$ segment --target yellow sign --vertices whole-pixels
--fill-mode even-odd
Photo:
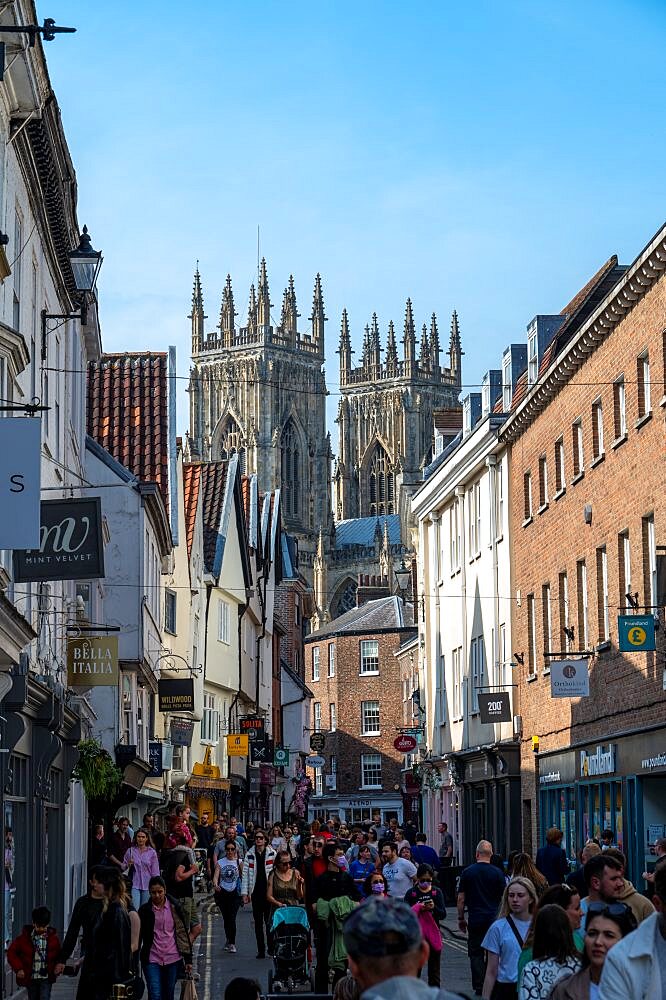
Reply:
[[[115,686],[118,682],[118,635],[112,636],[85,636],[67,639],[67,659],[68,685],[72,687]]]
[[[645,644],[647,636],[646,631],[641,627],[636,626],[630,629],[627,634],[628,641],[634,646],[642,646]]]
[[[246,734],[228,734],[226,738],[227,740],[227,752],[228,756],[249,756],[249,736]]]
[[[205,750],[203,762],[197,762],[193,765],[192,774],[195,776],[218,780],[221,776],[221,772],[219,766],[211,764],[211,748],[209,745]]]

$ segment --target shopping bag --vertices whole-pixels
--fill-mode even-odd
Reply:
[[[198,1000],[196,988],[194,980],[192,976],[188,975],[182,982],[180,996],[180,1000]]]

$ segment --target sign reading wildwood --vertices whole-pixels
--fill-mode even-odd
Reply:
[[[163,678],[158,681],[158,695],[159,711],[164,713],[181,712],[194,712],[194,683],[192,678],[178,679]]]
[[[77,638],[67,638],[67,658],[68,686],[73,687],[113,686],[118,684],[118,636],[86,636]]]
[[[40,547],[36,549],[14,550],[14,582],[49,581],[76,579],[91,579],[104,577],[104,567],[101,510],[100,498],[82,498],[78,499],[40,501]]]

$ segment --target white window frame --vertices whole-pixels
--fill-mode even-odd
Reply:
[[[532,593],[527,596],[528,636],[528,677],[536,677],[537,671],[537,643],[536,616],[535,595]]]
[[[600,638],[601,643],[610,640],[610,620],[609,597],[608,568],[608,559],[606,547],[605,546],[599,549],[601,574],[601,587],[599,593],[604,606],[600,609],[602,613],[599,617],[602,627]]]
[[[136,745],[136,678],[134,674],[129,672],[121,672],[120,681],[121,725],[121,744]]]
[[[463,715],[463,700],[462,691],[463,687],[462,666],[462,655],[463,651],[461,646],[452,650],[452,667],[453,689],[452,712],[453,720],[457,721],[461,719]]]
[[[638,358],[639,405],[639,411],[638,416],[640,420],[651,413],[651,383],[649,353],[646,349]]]
[[[605,454],[604,441],[603,407],[601,398],[599,397],[592,403],[593,433],[593,459],[599,458]],[[596,452],[594,444],[596,439]]]
[[[589,609],[588,596],[587,573],[587,566],[585,560],[579,560],[577,563],[577,583],[578,597],[582,602],[579,612],[579,618],[582,623],[582,635],[579,636],[579,640],[586,651],[589,647]]]
[[[503,365],[503,382],[502,386],[503,412],[508,413],[510,412],[512,397],[512,368],[511,357],[509,356]]]
[[[323,768],[319,767],[315,769],[315,785],[314,792],[315,796],[323,796]]]
[[[472,679],[472,713],[475,714],[479,712],[479,688],[483,686],[485,661],[485,653],[482,635],[471,640],[470,645],[470,675]]]
[[[335,677],[336,661],[336,648],[335,643],[330,643],[328,646],[328,677],[330,678]]]
[[[556,493],[559,494],[566,490],[565,457],[564,437],[560,437],[555,444],[555,457]]]
[[[647,537],[646,535],[648,563],[649,607],[654,611],[656,610],[657,594],[657,563],[656,540],[654,513],[645,518]]]
[[[534,385],[538,377],[538,332],[536,326],[528,333],[528,386]]]
[[[363,753],[360,760],[361,768],[361,788],[382,788],[382,758],[380,753]],[[370,772],[372,772],[372,776],[380,780],[376,780],[366,781],[366,772],[368,772],[367,776],[370,777]]]
[[[321,732],[321,723],[322,719],[321,708],[322,707],[320,702],[313,702],[313,732]]]
[[[203,708],[201,724],[201,742],[211,745],[217,745],[219,741],[219,711],[217,705],[217,699],[214,693],[204,691],[203,696]]]
[[[548,474],[548,469],[547,456],[544,454],[539,457],[539,505],[540,509],[547,507],[549,503]]]
[[[627,434],[626,407],[626,388],[624,375],[621,375],[615,380],[613,388],[614,392],[614,429],[616,442],[621,439]]]
[[[380,673],[379,666],[379,640],[373,639],[371,640],[361,640],[359,647],[360,662],[359,667],[359,672],[361,676],[376,676]],[[369,662],[376,663],[376,667],[369,669],[365,666]],[[370,647],[376,648],[376,652],[370,652]]]
[[[499,460],[496,466],[496,506],[495,513],[496,517],[495,534],[496,540],[500,540],[503,536],[504,516],[504,496],[503,461]]]
[[[544,654],[553,652],[552,633],[552,604],[551,587],[550,583],[542,584],[542,614],[543,628]],[[544,673],[550,673],[550,658],[544,655]]]
[[[320,648],[317,646],[312,646],[312,681],[320,681]]]
[[[224,599],[220,598],[218,602],[218,633],[217,637],[220,642],[230,645],[230,603]]]
[[[149,756],[150,720],[149,697],[149,693],[147,689],[137,684],[136,693],[136,739],[137,753],[140,758],[147,761]]]
[[[524,523],[532,519],[533,517],[533,503],[532,480],[531,470],[527,470],[523,476]]]
[[[330,723],[329,732],[335,732],[337,728],[337,715],[336,706],[335,702],[329,702],[329,717]]]
[[[632,593],[631,566],[631,546],[629,533],[628,530],[621,533],[621,553],[623,580],[623,590],[620,596],[620,604],[626,612],[628,605],[626,597],[626,593]]]
[[[560,574],[558,580],[559,592],[559,597],[562,607],[563,614],[561,615],[562,627],[570,628],[570,615],[568,577],[567,571],[565,571]],[[570,649],[571,642],[566,632],[563,632],[559,639],[563,644],[562,648],[567,653]]]
[[[361,736],[381,736],[380,717],[380,702],[376,700],[361,701]],[[373,723],[376,718],[376,725]],[[376,705],[376,711],[373,709]]]
[[[582,418],[579,418],[572,423],[573,433],[574,463],[574,479],[585,472],[583,433],[582,422]]]

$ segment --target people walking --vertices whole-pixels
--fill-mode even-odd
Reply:
[[[116,820],[116,830],[111,836],[109,846],[108,856],[109,862],[115,866],[118,870],[122,870],[124,866],[123,860],[126,853],[132,845],[132,840],[128,831],[129,827],[129,819],[126,817],[121,817]]]
[[[562,883],[570,873],[570,868],[566,853],[562,847],[563,832],[556,827],[551,827],[546,834],[546,845],[539,848],[536,857],[536,867],[546,880],[549,885],[554,885]]]
[[[488,954],[486,972],[482,990],[483,1000],[516,1000],[517,996],[518,963],[521,951],[529,931],[533,912],[537,904],[537,894],[533,884],[526,878],[518,876],[511,879],[504,892],[498,913],[498,919],[491,924],[481,944]]]
[[[637,924],[629,908],[622,904],[612,904],[607,907],[594,903],[592,912],[588,913],[585,929],[584,947],[581,971],[558,983],[554,988],[548,1000],[595,1000],[601,996],[599,989],[602,976],[609,953],[628,935],[632,936]],[[622,982],[623,992],[613,992],[615,986],[611,983],[603,995],[611,1000],[640,1000],[639,994],[633,993],[629,982]],[[660,993],[656,990],[643,996],[658,997]]]
[[[570,922],[565,911],[556,904],[549,904],[540,908],[535,916],[531,959],[525,966],[518,978],[519,988],[518,992],[519,1000],[547,1000],[555,984],[579,971],[581,966],[579,953],[575,945]]]
[[[157,875],[149,880],[149,901],[140,906],[139,915],[141,926],[141,963],[148,991],[148,1000],[173,1000],[178,973],[183,969],[189,974],[192,967],[192,947],[191,930],[188,920],[176,900],[167,896],[165,881]]]
[[[349,873],[363,894],[363,885],[367,877],[378,869],[371,855],[370,848],[367,843],[360,846],[358,854],[356,858],[352,860],[349,866]]]
[[[267,899],[267,882],[274,865],[276,853],[267,842],[266,834],[262,829],[256,828],[254,845],[247,851],[244,859],[241,892],[245,905],[251,902],[257,948],[257,958],[262,959],[266,954],[266,938],[270,942],[270,929],[271,909]]]
[[[441,864],[445,867],[450,867],[453,863],[454,840],[452,836],[448,830],[448,826],[446,822],[439,823],[438,831],[441,839],[440,843],[439,854]]]
[[[224,857],[217,858],[213,879],[214,898],[222,914],[226,939],[225,950],[236,954],[236,924],[238,911],[242,903],[240,891],[242,872],[242,864],[239,859],[237,845],[232,841],[226,841]]]
[[[503,874],[490,863],[493,852],[492,843],[483,839],[477,845],[475,863],[467,867],[461,875],[457,899],[458,925],[463,932],[467,932],[467,948],[471,971],[472,987],[477,996],[481,994],[486,970],[486,962],[482,942],[489,928],[494,921],[504,893],[506,883]]]
[[[131,896],[134,907],[138,910],[140,906],[147,902],[149,897],[148,887],[151,878],[160,874],[158,857],[154,848],[149,844],[149,833],[145,829],[141,828],[135,832],[132,845],[125,854],[123,860],[131,881]]]
[[[548,888],[549,884],[548,880],[540,871],[535,864],[530,855],[524,852],[518,852],[513,857],[511,872],[511,877],[523,877],[528,879],[534,886],[540,898]],[[558,880],[558,884],[562,882],[563,878]]]
[[[384,844],[381,851],[382,871],[389,886],[389,895],[399,899],[404,899],[406,893],[413,883],[417,870],[416,866],[411,861],[399,856],[397,843],[393,841]]]
[[[655,908],[648,898],[636,890],[631,881],[625,878],[626,864],[626,857],[618,848],[610,847],[602,854],[606,858],[612,858],[620,864],[623,881],[623,887],[617,898],[629,906],[639,924],[653,913]]]
[[[51,913],[46,906],[39,906],[32,911],[32,924],[24,927],[20,935],[12,941],[7,951],[7,962],[15,973],[18,986],[27,988],[28,1000],[49,1000],[52,985],[56,980],[60,943],[54,927],[50,926]]]
[[[79,974],[76,1000],[90,1000],[94,991],[94,965],[92,961],[93,934],[103,910],[105,897],[105,892],[101,868],[93,868],[90,874],[88,894],[78,898],[73,908],[66,934],[61,946],[55,971],[58,976],[64,971],[65,965],[75,951],[80,933],[81,937],[80,946]]]
[[[292,867],[292,859],[289,850],[279,850],[277,854],[273,869],[267,880],[267,899],[272,908],[272,916],[278,908],[301,905],[304,898],[304,879],[296,869]]]
[[[405,902],[412,907],[418,918],[424,940],[429,944],[429,953],[427,965],[427,985],[439,987],[441,983],[441,967],[442,939],[439,923],[446,918],[446,912],[443,895],[439,888],[434,887],[434,871],[429,865],[423,864],[417,868],[416,883],[405,895]]]
[[[435,875],[439,872],[440,864],[440,857],[436,851],[427,844],[427,836],[423,833],[417,833],[415,840],[415,845],[412,849],[411,854],[411,860],[417,865],[427,864],[431,867]]]
[[[666,950],[666,867],[661,866],[655,873],[655,890],[654,901],[659,910],[640,923],[637,929],[616,945],[607,957],[600,980],[600,996],[605,1000],[656,1000],[664,995],[666,987],[666,969],[664,961]],[[604,916],[611,919],[620,904],[610,905],[604,908],[590,903],[588,921],[593,917]],[[585,924],[588,933],[589,924]]]
[[[128,983],[132,977],[132,938],[131,925],[128,909],[129,899],[124,881],[119,871],[109,869],[100,871],[99,876],[104,888],[103,906],[101,916],[93,931],[89,968],[92,972],[91,980],[92,991],[85,1000],[108,1000],[114,985]]]
[[[539,900],[529,933],[519,959],[518,969],[520,982],[520,974],[527,963],[533,959],[532,948],[536,918],[541,909],[548,905],[557,905],[565,912],[571,928],[575,948],[578,954],[582,953],[584,945],[584,936],[580,929],[582,913],[580,902],[580,896],[575,888],[564,883],[560,885],[549,887]]]
[[[342,914],[340,908],[329,906],[336,900],[346,899],[353,903],[360,901],[361,893],[349,873],[342,867],[346,860],[343,849],[331,840],[325,844],[323,855],[327,865],[327,870],[315,880],[312,891],[312,915],[314,919],[314,930],[316,949],[315,990],[321,993],[328,992],[329,958],[333,942],[333,934]],[[344,967],[336,969],[335,979],[344,973]]]
[[[172,839],[176,846],[163,851],[163,875],[166,883],[167,893],[178,901],[188,921],[194,923],[195,907],[193,879],[199,870],[192,847],[187,846],[187,840],[184,833],[173,830]]]

